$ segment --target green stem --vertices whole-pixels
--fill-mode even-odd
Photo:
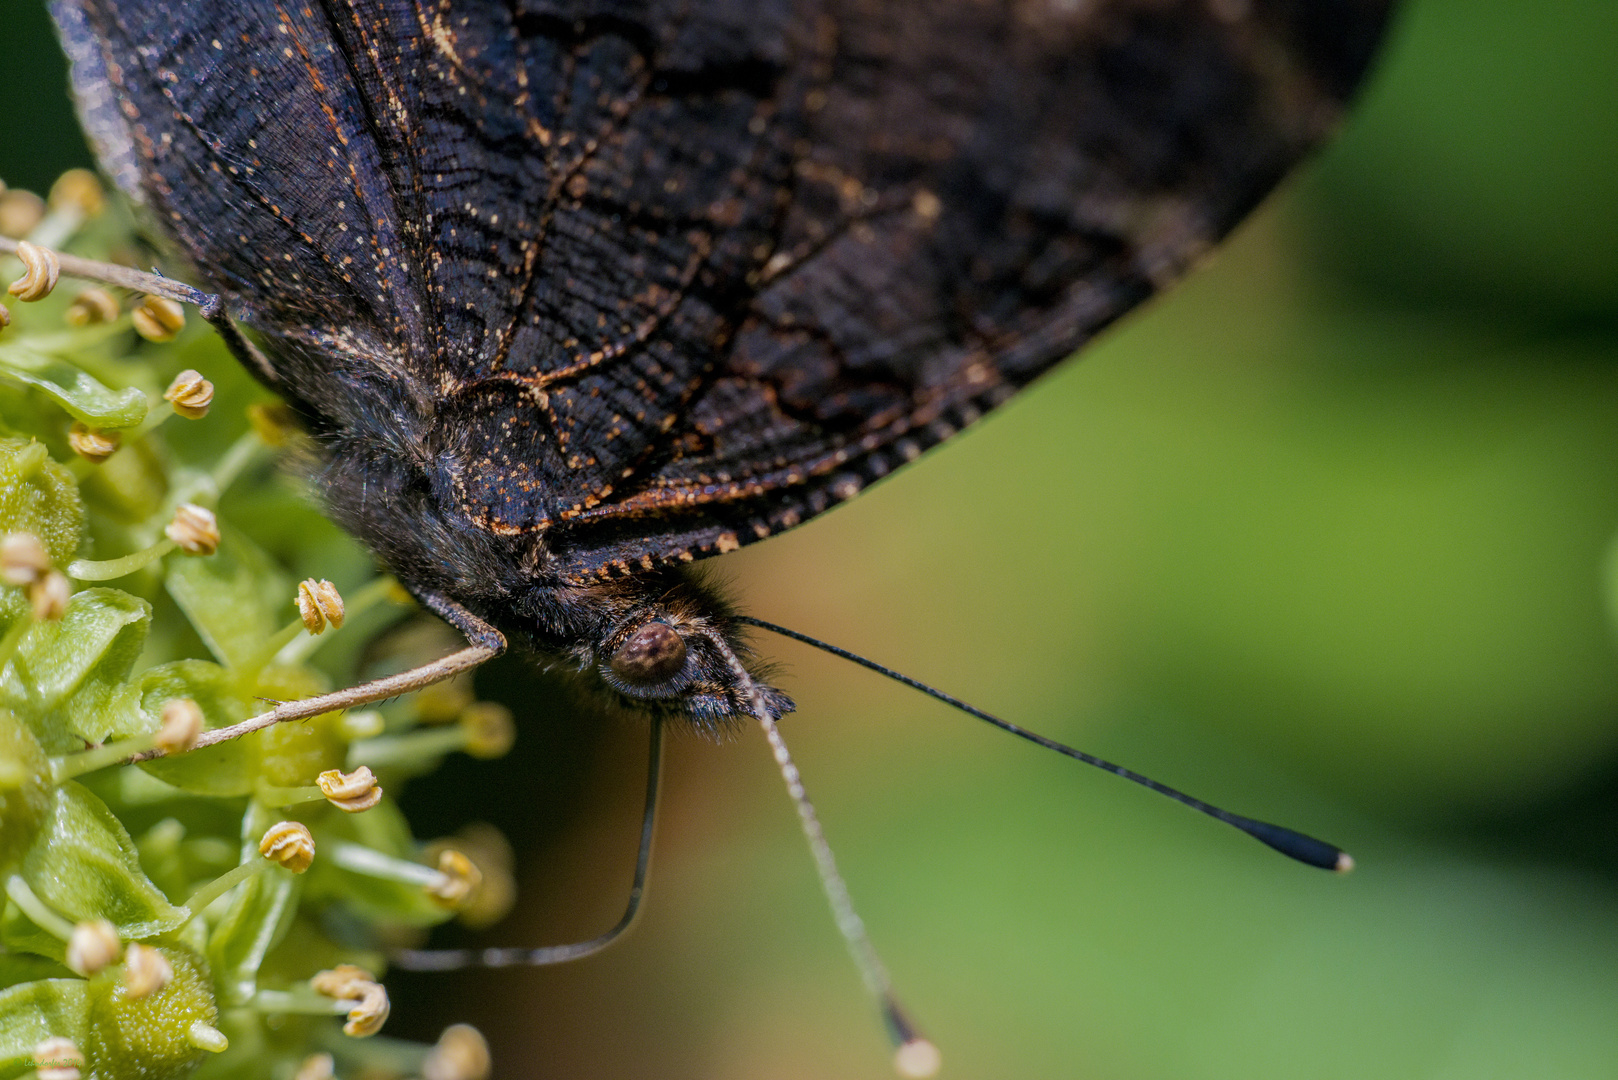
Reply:
[[[325,853],[337,865],[352,872],[375,878],[423,887],[440,885],[444,880],[444,875],[436,869],[414,862],[393,857],[363,845],[342,841],[327,841]]]
[[[67,571],[70,577],[83,581],[103,581],[115,579],[136,572],[174,550],[178,545],[171,539],[165,538],[150,547],[122,557],[103,561],[77,560],[70,564]]]
[[[151,749],[155,746],[156,732],[108,743],[76,753],[50,758],[53,784],[60,784],[90,772],[121,763],[133,756]]]
[[[358,1039],[340,1035],[337,1028],[333,1027],[313,1034],[317,1044],[332,1053],[339,1065],[338,1075],[363,1074],[367,1068],[380,1069],[382,1075],[416,1076],[421,1074],[423,1063],[432,1047],[423,1044],[381,1035]]]
[[[19,875],[13,874],[6,880],[5,893],[29,919],[42,929],[63,941],[70,940],[75,925],[51,909],[37,897],[24,879]]]
[[[354,1002],[334,999],[310,991],[303,993],[296,991],[260,990],[253,996],[252,1005],[257,1011],[264,1013],[315,1015],[347,1015],[354,1007]]]
[[[246,433],[239,437],[219,460],[211,474],[215,490],[221,493],[227,490],[244,469],[257,457],[269,449],[253,430],[249,429]]]
[[[464,748],[468,740],[468,731],[461,724],[452,724],[395,735],[385,735],[352,743],[350,747],[349,763],[350,769],[362,763],[375,769],[400,766],[411,767],[428,765],[444,755]]]
[[[78,230],[86,219],[85,213],[76,206],[59,206],[49,210],[29,234],[28,240],[36,245],[54,250],[61,248]]]
[[[255,858],[241,864],[196,890],[181,908],[187,921],[199,914],[226,892],[261,872],[270,864],[262,859]]]
[[[182,503],[191,503],[211,509],[216,509],[219,498],[219,491],[212,472],[190,468],[174,469],[166,505],[168,514],[172,515],[173,509]]]
[[[138,425],[123,430],[123,440],[126,447],[142,439],[158,428],[174,414],[167,401],[159,397],[156,404],[149,404],[146,414]]]
[[[256,677],[257,673],[274,660],[302,634],[306,632],[304,625],[300,618],[290,623],[269,637],[240,667],[244,673]]]

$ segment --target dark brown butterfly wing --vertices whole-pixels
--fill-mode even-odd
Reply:
[[[441,508],[486,534],[542,544],[548,576],[584,581],[717,554],[807,519],[977,418],[1181,272],[1236,222],[1331,125],[1369,57],[1385,12],[1379,0],[1006,0],[414,3],[227,3],[201,19],[172,1],[63,0],[57,9],[90,128],[110,169],[160,216],[202,274],[265,339],[279,386],[309,415],[337,458],[387,458],[412,472]]]
[[[793,154],[785,217],[712,381],[687,407],[664,460],[551,538],[577,571],[726,550],[804,521],[969,424],[1182,272],[1242,218],[1334,123],[1370,56],[1387,10],[1382,3],[1032,2],[911,1],[902,4],[833,3],[822,9],[824,45]]]

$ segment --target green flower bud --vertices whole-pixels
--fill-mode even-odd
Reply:
[[[90,1041],[83,1048],[96,1076],[143,1077],[152,1080],[177,1080],[188,1075],[208,1051],[190,1038],[192,1025],[199,1022],[211,1028],[218,1016],[211,980],[201,959],[182,946],[145,947],[165,960],[172,973],[165,983],[140,995],[122,979],[103,979],[92,982]]]

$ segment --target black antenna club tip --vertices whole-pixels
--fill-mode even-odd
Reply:
[[[1353,868],[1354,860],[1345,852],[1333,845],[1287,828],[1232,815],[1225,820],[1271,848],[1290,858],[1317,868],[1345,873]]]
[[[896,1073],[907,1080],[926,1080],[936,1075],[941,1067],[941,1054],[935,1045],[925,1038],[916,1036],[902,1043],[897,1049],[894,1056],[894,1065]]]

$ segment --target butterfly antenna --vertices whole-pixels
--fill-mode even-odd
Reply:
[[[568,962],[599,952],[624,934],[633,923],[643,900],[649,867],[662,763],[663,720],[654,716],[651,721],[648,769],[643,816],[633,881],[625,911],[617,923],[603,934],[588,940],[564,945],[533,948],[516,947],[477,949],[394,950],[389,955],[394,964],[407,970],[430,971],[458,970],[471,967],[490,968],[521,966],[543,966]]]
[[[795,807],[839,931],[868,991],[877,1000],[885,1026],[895,1047],[895,1072],[906,1078],[932,1077],[942,1062],[936,1046],[920,1034],[898,1002],[887,971],[870,940],[863,922],[855,910],[815,809],[807,793],[797,767],[768,708],[762,690],[730,648],[716,636],[712,639],[725,657],[733,676],[749,696],[749,709],[760,724]]]
[[[1333,845],[1291,829],[1238,815],[1193,797],[1141,774],[1020,727],[928,685],[852,652],[796,631],[752,617],[734,616],[736,622],[757,627],[806,644],[864,667],[917,690],[1003,730],[1033,743],[1140,785],[1236,828],[1284,855],[1311,866],[1343,873],[1353,869],[1354,861],[1350,855]]]

